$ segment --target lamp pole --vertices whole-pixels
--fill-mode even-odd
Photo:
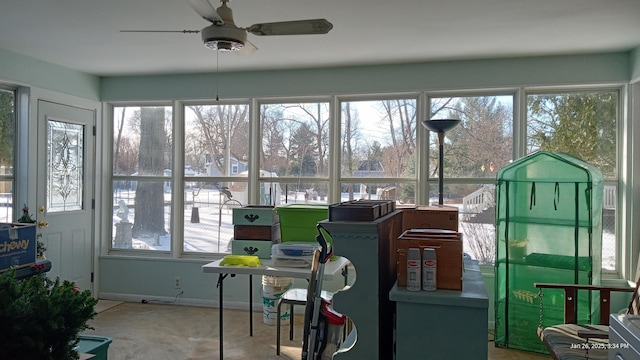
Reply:
[[[452,129],[460,123],[460,119],[431,119],[422,121],[423,126],[425,126],[428,130],[436,132],[438,137],[439,149],[438,179],[439,195],[439,206],[443,206],[443,189],[444,167],[444,156],[443,154],[445,133]]]
[[[439,145],[439,149],[438,182],[439,198],[438,203],[441,207],[443,204],[443,189],[444,167],[443,168],[444,160],[443,152],[444,144],[444,139],[445,133],[442,131],[437,133]]]

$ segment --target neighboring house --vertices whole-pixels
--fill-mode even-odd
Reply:
[[[277,205],[281,204],[282,192],[279,182],[273,181],[262,181],[259,186],[260,192],[259,196],[261,205]],[[238,182],[231,182],[229,185],[229,189],[234,199],[238,201],[243,205],[248,205],[248,191],[247,189],[248,185],[247,181],[240,181]],[[271,178],[275,179],[278,177],[276,173],[264,170],[260,170],[260,178]],[[248,170],[235,175],[235,176],[244,178],[248,177]]]
[[[229,175],[233,176],[248,170],[248,164],[235,158],[231,157],[230,164]],[[207,170],[205,175],[212,176],[225,176],[225,174],[220,172],[215,164],[211,162],[207,162],[205,165]],[[220,163],[224,164],[224,158],[220,158]]]
[[[353,177],[384,177],[384,168],[382,164],[379,160],[361,160],[358,165],[358,169],[353,173]]]
[[[379,178],[385,176],[384,167],[379,160],[363,160],[358,163],[358,169],[353,173],[353,177],[360,177],[364,178],[371,177],[375,177]],[[368,184],[361,184],[360,189],[360,197],[364,198],[368,196],[368,194],[377,194],[380,186],[384,186],[380,184]]]
[[[134,180],[130,181],[120,181],[117,183],[114,182],[114,188],[121,190],[127,190],[134,191],[137,186],[137,181]],[[192,169],[190,166],[185,166],[185,176],[192,176],[203,175]],[[171,193],[171,181],[165,181],[163,187],[164,193]],[[163,169],[163,176],[171,178],[172,174],[172,169]],[[188,182],[184,184],[187,187],[192,187],[196,186],[196,183]],[[137,176],[138,172],[131,174],[131,176]]]

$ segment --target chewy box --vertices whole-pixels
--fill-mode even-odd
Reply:
[[[231,242],[232,250],[232,254],[237,255],[253,255],[259,258],[264,259],[270,259],[272,251],[272,241],[256,240],[242,240],[232,239]]]
[[[301,204],[296,203],[277,206],[276,209],[280,219],[280,230],[281,242],[316,242],[316,237],[318,234],[317,223],[328,218],[329,208],[329,204]]]
[[[103,337],[88,335],[78,335],[79,341],[76,349],[79,353],[83,353],[95,355],[95,356],[90,358],[93,360],[108,360],[108,349],[112,339],[108,337]]]
[[[35,224],[16,223],[0,223],[0,271],[5,270],[11,267],[20,268],[29,266],[35,264],[36,260],[36,228]]]

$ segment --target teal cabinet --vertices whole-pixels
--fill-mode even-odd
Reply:
[[[396,303],[395,360],[432,359],[453,359],[486,360],[488,355],[488,308],[489,302],[486,287],[477,261],[465,259],[462,291],[453,290],[421,291],[409,291],[404,287],[394,286],[389,295],[390,299]]]
[[[396,280],[396,243],[402,229],[402,213],[397,210],[373,221],[321,221],[320,223],[332,236],[335,253],[350,260],[356,272],[356,279],[349,289],[336,292],[333,297],[333,306],[335,310],[349,317],[355,327],[340,350],[332,356],[334,360],[362,360],[382,360],[393,359],[393,333],[395,310],[395,303],[389,299],[389,292]]]

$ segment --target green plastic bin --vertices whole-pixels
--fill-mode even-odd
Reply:
[[[83,353],[95,355],[92,360],[108,360],[108,349],[112,339],[108,337],[97,336],[89,335],[79,335],[79,341],[77,346],[77,350],[79,353]]]
[[[315,242],[318,234],[317,227],[318,222],[328,219],[329,204],[311,204],[294,203],[277,206],[276,211],[279,216],[280,220],[281,242]]]

